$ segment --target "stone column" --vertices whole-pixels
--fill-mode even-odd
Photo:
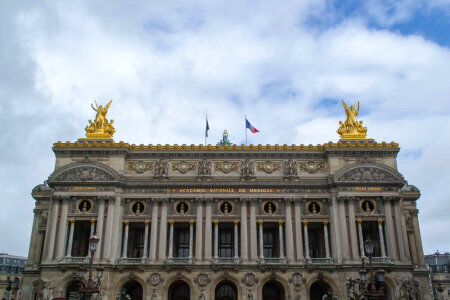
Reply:
[[[196,240],[195,249],[196,253],[195,257],[196,261],[201,261],[202,259],[202,252],[203,240],[202,242],[203,235],[202,231],[203,221],[203,215],[202,217],[203,209],[203,203],[200,199],[197,202],[196,218],[197,216],[196,223]]]
[[[104,241],[103,256],[103,260],[109,260],[111,257],[111,239],[113,230],[113,226],[115,209],[115,203],[112,198],[108,198],[107,206],[107,213],[106,228]]]
[[[396,248],[394,233],[394,229],[392,213],[391,206],[391,201],[390,197],[384,199],[385,216],[386,222],[386,230],[387,242],[388,254],[391,259],[395,261],[399,260],[398,259]]]
[[[405,216],[403,212],[401,215],[402,231],[404,239],[405,245],[405,252],[407,259],[407,260],[411,260],[411,256],[409,239],[407,231]]]
[[[361,258],[365,258],[364,244],[364,240],[362,232],[362,220],[360,219],[358,219],[357,222],[358,229],[359,243],[360,252]]]
[[[117,195],[115,198],[114,211],[114,215],[113,228],[111,242],[111,250],[110,261],[114,264],[120,255],[120,249],[122,232],[122,228],[121,223],[122,225],[123,207],[123,202],[121,196]]]
[[[53,258],[54,251],[55,245],[55,239],[57,224],[59,209],[59,205],[60,199],[54,199],[53,204],[51,216],[51,220],[50,224],[51,224],[49,233],[48,231],[47,231],[49,235],[47,252],[45,258],[47,260],[52,260]]]
[[[57,242],[55,259],[57,260],[61,260],[64,254],[64,250],[66,234],[67,224],[68,204],[68,200],[67,198],[63,198],[62,203],[61,214],[59,222],[59,228]]]
[[[193,257],[193,246],[194,230],[193,226],[194,226],[195,221],[191,220],[192,221],[189,221],[190,230],[189,237],[189,258],[192,259]],[[196,250],[197,252],[197,249]]]
[[[338,203],[339,209],[339,216],[340,226],[341,240],[342,252],[343,260],[349,260],[350,256],[349,255],[349,241],[347,231],[347,223],[345,209],[345,201],[342,197],[342,199],[339,199]]]
[[[248,259],[248,250],[247,223],[247,205],[241,198],[241,226],[240,230],[241,238],[241,257],[242,261],[247,261]]]
[[[328,237],[328,221],[324,221],[323,224],[324,235],[325,249],[325,254],[326,258],[330,258],[329,240]]]
[[[158,226],[158,202],[154,200],[152,206],[152,216],[150,242],[150,253],[149,257],[152,262],[156,261],[157,232]]]
[[[396,200],[394,203],[394,210],[395,222],[396,232],[399,248],[399,254],[401,262],[406,260],[405,245],[404,237],[403,235],[401,223],[400,204],[400,200]]]
[[[250,203],[250,259],[252,260],[256,260],[257,258],[257,244],[256,215],[256,204],[254,200],[253,199]]]
[[[129,227],[129,223],[128,221],[124,221],[124,230],[123,247],[123,252],[122,256],[123,258],[127,258],[128,244],[128,237]]]
[[[164,261],[166,257],[167,245],[167,211],[168,207],[167,200],[166,198],[162,203],[161,208],[161,218],[160,222],[161,226],[160,228],[159,249],[159,259],[160,261]]]
[[[358,249],[358,242],[356,226],[355,217],[355,207],[354,203],[355,199],[353,198],[348,201],[349,219],[351,246],[352,252],[352,256],[353,260],[359,260],[360,258],[359,252]]]
[[[414,232],[409,230],[408,233],[408,237],[411,247],[411,253],[412,257],[411,258],[414,264],[416,265],[420,264],[419,263],[417,251],[415,239]]]
[[[297,200],[294,205],[295,228],[296,251],[296,256],[297,260],[302,260],[304,259],[303,252],[303,244],[302,235],[301,230],[302,232],[301,219],[300,204]]]
[[[103,230],[104,218],[105,206],[105,202],[103,198],[100,198],[98,204],[99,202],[98,216],[96,232],[97,237],[99,238],[99,242],[97,246],[97,251],[95,251],[94,258],[98,260],[100,257],[102,247],[103,243]]]
[[[50,233],[52,226],[51,222],[52,220],[52,213],[54,202],[56,202],[56,199],[52,198],[50,198],[50,201],[47,213],[47,222],[45,232],[44,243],[43,247],[42,256],[44,260],[47,260],[48,252],[49,249]]]
[[[294,259],[294,239],[292,229],[292,211],[290,199],[287,199],[287,201],[285,201],[286,205],[285,210],[286,210],[285,215],[285,219],[286,221],[285,226],[286,246],[287,250],[286,248],[287,253],[286,254],[288,262],[292,262]]]
[[[212,257],[212,223],[211,218],[212,210],[211,203],[208,199],[208,201],[206,204],[205,228],[205,260],[210,261]]]
[[[39,222],[41,210],[39,209],[34,209],[33,212],[34,214],[32,231],[31,240],[30,239],[28,258],[27,263],[31,265],[37,262],[37,260],[35,260],[35,254],[40,247],[36,242],[39,234],[38,229],[39,231]]]
[[[239,226],[239,220],[235,220],[234,223],[234,258],[239,258],[239,229],[238,224]]]
[[[264,259],[264,254],[263,249],[264,251],[263,240],[263,221],[261,220],[258,221],[259,229],[259,246],[260,256],[259,254],[260,259]]]
[[[383,258],[386,257],[385,243],[384,241],[383,228],[382,223],[383,225],[383,220],[381,219],[378,220],[379,238],[380,246],[381,250],[381,254]]]
[[[70,219],[69,221],[70,225],[69,234],[68,243],[67,247],[66,254],[67,257],[71,257],[72,248],[73,242],[74,231],[75,221],[74,219]]]
[[[169,221],[169,248],[168,257],[170,260],[173,256],[173,246],[174,228],[174,221]],[[189,246],[189,252],[191,252],[191,243]]]
[[[417,209],[409,211],[413,220],[414,233],[414,237],[415,243],[412,245],[417,249],[415,250],[417,257],[417,261],[420,266],[424,266],[425,264],[424,256],[423,252],[423,248],[420,234],[420,230],[418,220],[418,212],[420,212]]]
[[[35,245],[36,245],[36,249],[34,251],[34,257],[33,262],[34,260],[34,266],[36,266],[41,263],[42,248],[43,244],[44,236],[44,230],[41,230],[37,232],[37,237]]]
[[[216,219],[214,222],[214,258],[218,258],[218,222]]]
[[[279,244],[280,254],[280,258],[284,258],[285,257],[284,252],[284,247],[283,230],[283,223],[285,223],[281,220],[280,219],[278,223],[279,225]]]
[[[90,232],[90,237],[94,235],[95,231],[95,225],[96,221],[95,219],[91,219],[90,221],[91,225]]]
[[[145,224],[144,237],[144,247],[143,254],[142,258],[147,258],[148,254],[148,243],[149,227],[149,223],[151,223],[147,220],[143,223]]]
[[[339,221],[339,217],[337,199],[337,192],[333,190],[332,195],[332,203],[331,201],[332,208],[331,212],[332,212],[331,224],[332,226],[333,234],[331,235],[333,243],[333,247],[334,247],[336,251],[333,251],[334,255],[337,259],[337,264],[340,265],[342,264],[342,243],[340,234]]]
[[[305,257],[308,261],[310,259],[309,250],[309,244],[308,227],[308,221],[303,221],[304,227],[303,226],[304,231],[304,235],[305,249]]]

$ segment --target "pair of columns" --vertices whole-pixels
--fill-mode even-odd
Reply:
[[[124,238],[123,242],[122,257],[127,259],[128,255],[128,243],[129,237],[128,239],[129,233],[129,221],[124,221]],[[148,254],[148,242],[149,226],[150,222],[151,221],[147,220],[143,223],[145,224],[144,235],[144,246],[142,258],[146,258]]]
[[[381,255],[384,259],[386,257],[386,253],[384,237],[383,230],[383,220],[379,218],[378,222],[379,240],[381,251]],[[362,231],[362,220],[358,218],[357,222],[358,232],[359,242],[360,254],[361,258],[365,258],[364,239]]]
[[[263,231],[263,221],[259,219],[258,223],[259,227],[259,250],[260,254],[259,258],[264,260],[264,250]],[[284,258],[284,246],[283,235],[284,237],[283,230],[283,223],[284,223],[281,219],[278,223],[279,235],[279,248],[280,254],[279,258]]]
[[[330,251],[328,233],[328,221],[323,221],[323,230],[324,238],[325,254],[325,258],[330,258]],[[311,258],[310,256],[309,249],[309,239],[308,226],[309,222],[307,221],[303,221],[303,226],[305,245],[305,257],[307,260]]]
[[[73,242],[74,233],[75,221],[74,219],[69,219],[69,233],[66,251],[65,257],[71,257]],[[96,233],[95,230],[96,219],[91,219],[90,221],[91,225],[90,232],[90,236],[92,236]],[[100,242],[97,246],[97,249],[95,257],[99,258],[98,257],[100,253]],[[88,254],[89,256],[89,250],[88,252],[87,256]],[[97,228],[98,230],[98,226],[97,224]]]
[[[218,243],[219,237],[219,221],[215,220],[214,223],[214,258],[217,259],[219,258],[219,241]],[[234,258],[239,258],[239,236],[238,238],[239,230],[239,221],[235,219],[234,224]]]
[[[189,220],[189,251],[188,258],[191,259],[193,258],[193,245],[194,231],[194,227],[195,221],[191,220],[190,222]],[[169,237],[169,250],[168,259],[173,258],[173,250],[174,230],[174,221],[169,221],[170,228]]]

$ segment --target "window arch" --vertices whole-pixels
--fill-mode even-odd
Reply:
[[[236,288],[235,284],[230,281],[226,280],[221,282],[216,286],[215,293],[215,300],[237,300],[238,298],[237,288]]]
[[[277,281],[275,280],[271,280],[264,284],[262,291],[262,300],[285,300],[285,294],[283,286]]]
[[[179,280],[171,284],[168,292],[169,300],[190,300],[190,287],[185,281]]]
[[[137,281],[135,280],[131,280],[126,282],[123,286],[120,291],[120,300],[143,300],[143,288],[141,284]]]

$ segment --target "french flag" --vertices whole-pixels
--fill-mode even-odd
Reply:
[[[256,133],[260,131],[258,130],[250,124],[250,123],[246,118],[246,128],[248,128],[252,133]]]

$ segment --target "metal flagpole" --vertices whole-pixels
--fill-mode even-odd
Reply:
[[[246,142],[246,147],[247,145],[247,125],[246,127],[247,122],[246,115],[245,116],[245,128]]]
[[[206,116],[206,120],[205,135],[205,144],[204,145],[206,146],[208,132],[206,131],[208,131],[207,126],[208,128],[208,124],[207,113]]]

